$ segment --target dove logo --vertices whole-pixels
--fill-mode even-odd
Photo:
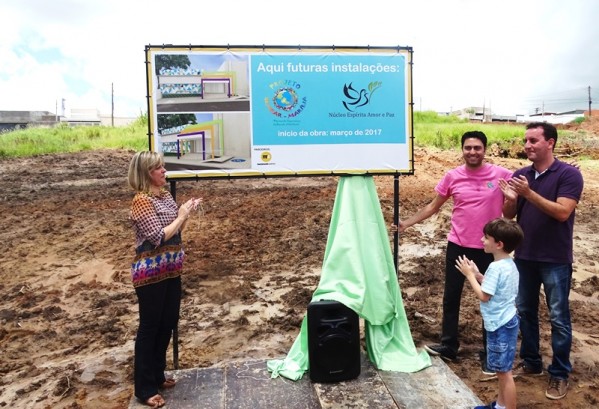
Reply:
[[[343,93],[346,99],[346,100],[342,102],[347,111],[354,112],[358,109],[369,104],[372,100],[372,97],[375,91],[382,86],[382,81],[373,81],[368,84],[368,88],[363,88],[359,90],[354,87],[352,82],[344,85],[343,89]]]

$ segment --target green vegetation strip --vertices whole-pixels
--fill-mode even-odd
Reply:
[[[90,126],[70,127],[64,124],[51,128],[29,128],[0,134],[0,158],[15,157],[24,157],[52,153],[62,153],[101,149],[129,149],[137,151],[148,149],[148,122],[147,115],[142,115],[132,124],[124,127]],[[481,130],[487,135],[489,146],[495,143],[502,147],[508,147],[522,142],[525,128],[524,124],[509,124],[475,123],[453,116],[441,116],[431,111],[414,113],[415,146],[432,146],[442,149],[452,149],[459,148],[461,135],[468,130]],[[565,130],[560,130],[560,142],[573,138],[579,139],[585,135]]]

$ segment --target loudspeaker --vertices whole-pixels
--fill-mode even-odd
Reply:
[[[307,315],[309,365],[310,379],[314,382],[324,383],[329,382],[337,382],[357,378],[360,373],[360,356],[359,317],[355,312],[340,302],[329,300],[312,301],[308,306]]]

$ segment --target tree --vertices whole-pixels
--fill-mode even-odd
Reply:
[[[164,115],[160,114],[157,121],[158,125],[158,131],[162,133],[162,130],[183,125],[192,124],[197,124],[196,118],[194,114],[168,114]]]
[[[163,68],[180,68],[187,69],[191,64],[188,56],[179,54],[177,55],[172,55],[160,54],[156,55],[155,62],[155,71],[156,75],[159,75],[160,69]]]

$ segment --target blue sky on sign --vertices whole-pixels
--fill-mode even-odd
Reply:
[[[213,2],[181,0],[176,2],[119,0],[4,0],[0,5],[0,110],[42,110],[60,114],[62,98],[67,108],[94,108],[106,115],[111,113],[113,97],[115,116],[137,116],[147,110],[144,47],[149,44],[238,45],[410,46],[414,49],[413,88],[415,110],[447,111],[472,106],[487,106],[498,114],[526,114],[541,110],[556,111],[588,108],[589,86],[593,100],[599,101],[599,26],[595,21],[599,13],[599,0],[439,0],[405,1],[369,0],[281,2],[272,0]]]

